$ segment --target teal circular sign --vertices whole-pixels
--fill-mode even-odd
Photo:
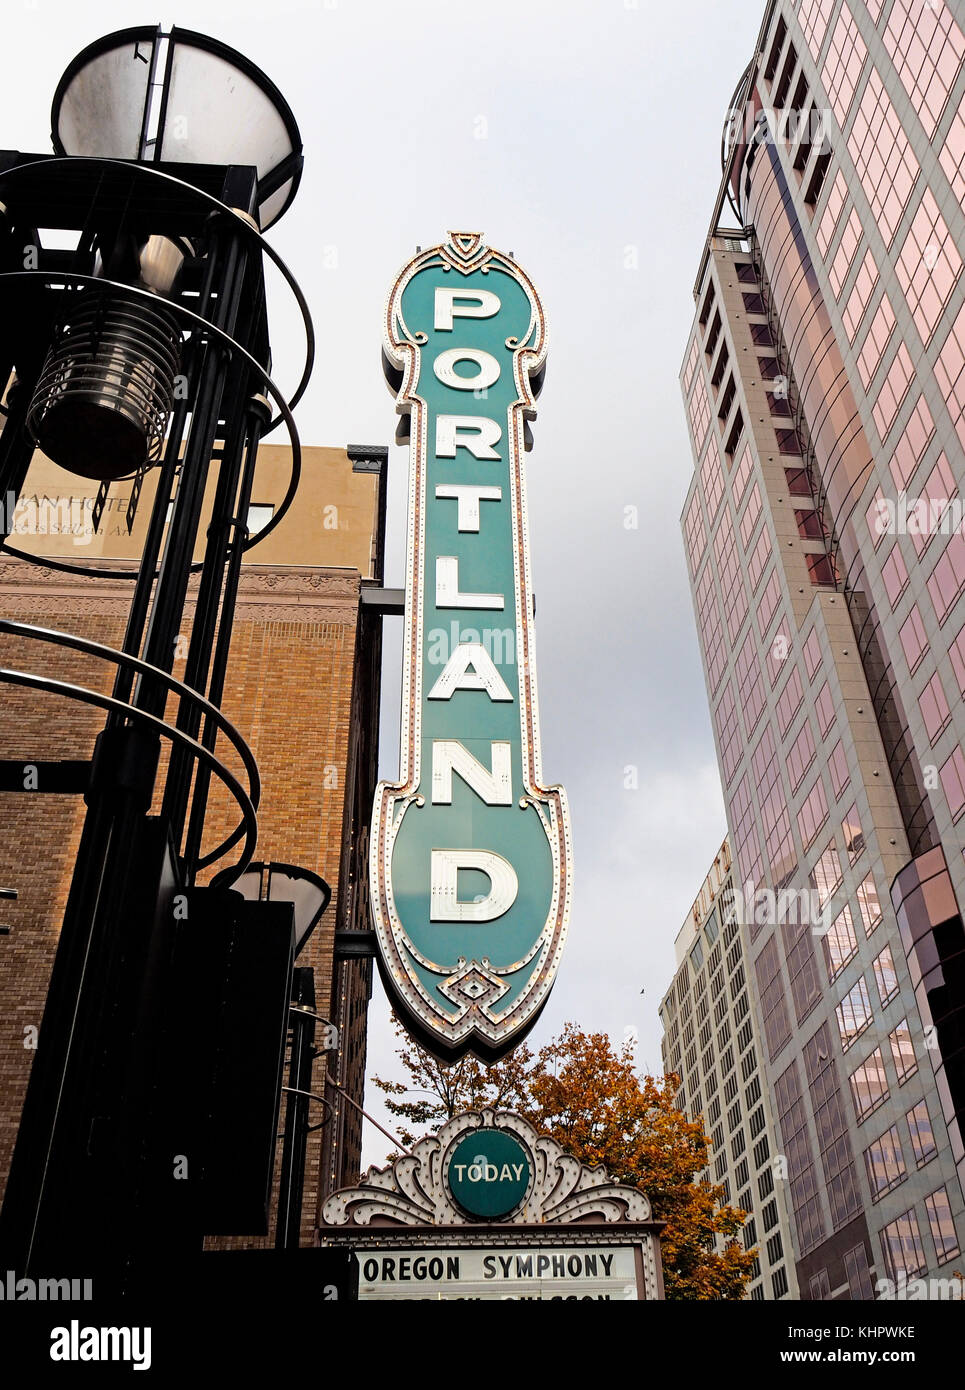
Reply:
[[[457,1142],[450,1155],[447,1176],[449,1188],[458,1205],[471,1216],[492,1219],[503,1217],[513,1210],[523,1199],[529,1186],[532,1170],[529,1152],[519,1140],[509,1133],[494,1129],[480,1129],[467,1135]]]

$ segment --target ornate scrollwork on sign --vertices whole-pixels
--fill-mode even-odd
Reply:
[[[478,1130],[502,1131],[514,1136],[529,1154],[531,1176],[524,1198],[508,1217],[509,1224],[577,1223],[591,1220],[607,1224],[651,1221],[651,1206],[646,1196],[636,1188],[619,1184],[601,1167],[589,1167],[567,1153],[556,1140],[540,1134],[519,1115],[487,1108],[454,1116],[437,1134],[419,1140],[410,1154],[401,1156],[385,1168],[370,1168],[358,1186],[334,1193],[323,1205],[322,1226],[452,1226],[477,1224],[455,1202],[448,1180],[448,1164],[461,1139]]]

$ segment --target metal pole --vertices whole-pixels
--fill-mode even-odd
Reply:
[[[299,1246],[307,1148],[309,1092],[314,1058],[314,1017],[297,1009],[290,1012],[292,1038],[289,1071],[289,1093],[286,1110],[275,1240],[276,1248],[295,1248]],[[293,977],[292,1003],[315,1011],[314,972],[312,968],[296,967]]]

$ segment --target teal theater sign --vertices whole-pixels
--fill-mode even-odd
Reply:
[[[544,314],[534,287],[512,258],[485,247],[477,234],[452,233],[445,244],[420,253],[403,268],[388,297],[384,348],[399,413],[411,415],[406,623],[400,782],[379,784],[374,805],[369,881],[382,971],[396,1010],[419,1040],[446,1060],[471,1051],[488,1061],[504,1055],[522,1037],[545,1003],[561,957],[571,897],[572,864],[567,804],[562,787],[542,785],[523,459],[527,420],[533,419],[546,351]]]
[[[461,1208],[474,1218],[495,1220],[505,1217],[524,1200],[533,1178],[533,1165],[528,1151],[516,1136],[504,1130],[480,1129],[460,1140],[447,1159],[446,1179],[455,1200]]]

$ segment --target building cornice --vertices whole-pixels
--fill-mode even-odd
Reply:
[[[242,566],[236,613],[236,621],[353,621],[358,607],[361,581],[357,570],[331,567],[276,566],[250,564]],[[113,568],[131,571],[132,581],[95,575],[76,577],[40,564],[36,565],[0,556],[0,590],[6,606],[22,617],[40,616],[49,617],[52,611],[65,618],[90,615],[125,616],[131,600],[136,563],[128,561],[112,561]],[[193,602],[199,581],[196,575],[189,580],[188,603]]]

